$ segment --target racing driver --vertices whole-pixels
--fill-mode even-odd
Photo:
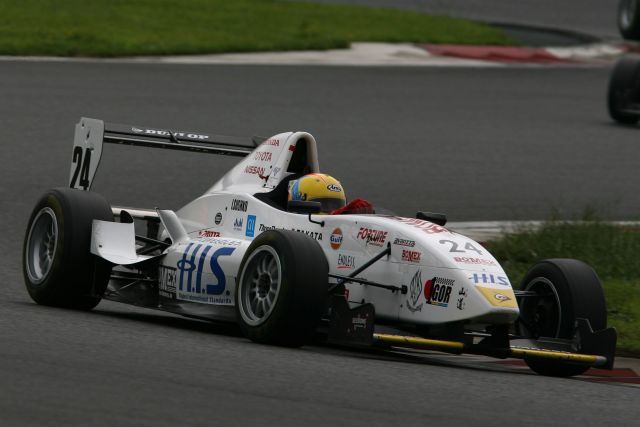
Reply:
[[[370,214],[374,213],[373,206],[367,201],[359,198],[353,200],[347,205],[344,189],[338,180],[327,174],[315,173],[310,173],[290,182],[288,194],[288,201],[315,201],[321,203],[321,213],[334,215],[339,214]]]

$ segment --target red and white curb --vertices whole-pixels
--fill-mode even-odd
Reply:
[[[397,43],[363,43],[352,43],[349,48],[317,51],[274,52],[142,57],[102,58],[79,58],[31,56],[24,57],[8,56],[0,56],[0,61],[75,62],[141,63],[176,64],[226,64],[249,65],[313,65],[336,66],[416,66],[499,67],[514,64],[544,65],[583,64],[596,64],[609,63],[625,53],[638,51],[639,46],[626,43],[604,43],[587,45],[576,47],[549,47],[545,48],[421,44]]]
[[[567,64],[608,62],[629,51],[633,50],[633,46],[626,44],[615,44],[600,43],[575,47],[550,47],[542,48],[499,46],[475,46],[435,44],[425,44],[417,45],[433,55],[443,57],[460,58],[502,63],[549,64]]]

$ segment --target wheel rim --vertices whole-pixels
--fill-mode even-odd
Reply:
[[[57,248],[57,244],[58,228],[55,214],[51,208],[45,207],[39,211],[32,223],[28,235],[26,249],[26,269],[28,277],[33,284],[39,284],[45,280],[51,270],[56,252]]]
[[[621,27],[626,30],[630,28],[634,16],[636,11],[637,4],[637,0],[622,0],[620,7],[620,13],[619,18]]]
[[[256,249],[247,260],[241,275],[239,285],[239,311],[244,321],[249,325],[256,326],[265,322],[271,314],[277,302],[281,286],[282,277],[281,264],[277,252],[270,246],[263,245]]]
[[[556,288],[550,280],[544,277],[537,277],[528,282],[524,290],[529,291],[536,292],[542,296],[536,297],[526,298],[522,305],[521,314],[527,329],[532,328],[529,332],[536,338],[540,336],[555,337],[559,337],[562,321],[562,309],[559,297]]]

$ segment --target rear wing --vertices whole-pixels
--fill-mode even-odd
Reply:
[[[251,153],[257,146],[267,138],[254,137],[250,140],[245,138],[180,131],[174,131],[118,124],[106,123],[102,120],[87,118],[81,118],[80,122],[76,124],[69,180],[69,187],[86,191],[90,189],[101,158],[104,143],[139,146],[185,151],[191,151],[231,156],[244,157]]]

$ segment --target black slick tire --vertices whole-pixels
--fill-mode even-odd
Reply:
[[[248,248],[239,269],[236,292],[236,313],[239,325],[245,336],[255,342],[295,347],[300,346],[311,340],[315,329],[325,308],[328,285],[328,266],[325,254],[315,240],[301,233],[288,230],[269,230],[259,235]]]
[[[607,328],[607,314],[604,293],[599,278],[593,269],[582,261],[571,259],[548,259],[535,264],[526,274],[521,285],[522,290],[537,292],[548,296],[541,298],[524,298],[520,306],[520,316],[523,321],[519,323],[520,334],[534,338],[545,337],[571,339],[574,333],[576,318],[588,319],[594,331]],[[590,368],[587,366],[552,360],[524,360],[533,371],[543,375],[566,377],[581,374]]]
[[[109,279],[111,267],[109,263],[90,253],[90,244],[93,219],[114,221],[110,205],[102,196],[96,193],[65,188],[57,188],[48,191],[40,198],[31,214],[26,231],[23,248],[23,272],[26,288],[32,299],[38,304],[86,310],[95,307],[100,301]]]
[[[619,1],[617,18],[618,28],[621,34],[625,39],[632,40],[640,40],[640,1],[636,0],[621,0]]]
[[[627,56],[620,59],[615,65],[610,77],[607,99],[608,111],[611,118],[619,123],[629,125],[636,125],[640,120],[640,114],[627,111],[631,104],[638,103],[640,96],[640,57],[636,56]]]

